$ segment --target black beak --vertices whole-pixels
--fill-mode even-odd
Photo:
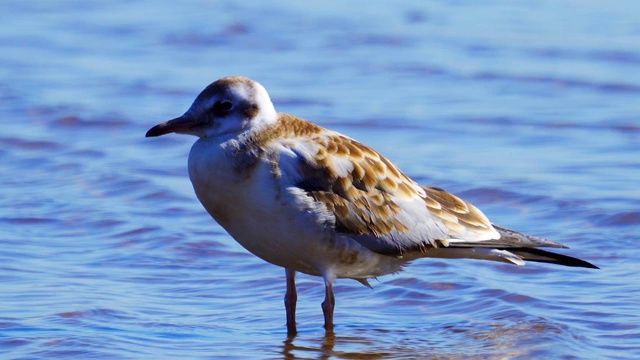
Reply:
[[[163,135],[170,133],[182,133],[188,131],[197,125],[195,121],[188,117],[182,116],[177,118],[164,122],[153,127],[146,133],[145,137],[155,137]]]

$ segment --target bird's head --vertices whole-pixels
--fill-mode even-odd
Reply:
[[[164,135],[170,133],[176,133],[194,135],[200,137],[215,137],[228,134],[239,133],[275,121],[277,114],[267,92],[263,86],[249,78],[238,76],[232,76],[220,79],[207,86],[197,97],[187,112],[178,118],[156,125],[146,133],[146,137],[152,137]]]

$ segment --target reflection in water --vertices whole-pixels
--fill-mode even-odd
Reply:
[[[337,337],[334,331],[326,331],[323,337],[313,340],[306,340],[310,345],[295,345],[296,336],[290,336],[285,340],[283,348],[283,353],[286,359],[308,358],[327,359],[336,357],[341,358],[371,359],[382,358],[389,358],[395,354],[384,352],[377,352],[365,351],[359,352],[334,350],[336,344],[347,349],[353,349],[354,346],[359,347],[364,344],[370,344],[372,341],[359,337]],[[305,340],[299,339],[300,343]]]
[[[307,333],[289,337],[284,341],[281,354],[287,359],[315,358],[320,359],[338,358],[361,359],[373,359],[382,358],[386,359],[416,357],[431,359],[465,359],[483,354],[482,357],[495,356],[502,358],[510,358],[521,357],[530,358],[545,352],[545,345],[539,342],[540,336],[560,336],[564,330],[547,323],[544,319],[511,324],[497,322],[491,325],[460,327],[449,325],[436,329],[388,330],[374,329],[362,330],[363,336],[340,336],[333,332],[327,332],[314,338]],[[571,341],[564,345],[571,348]]]
[[[637,2],[545,2],[473,2],[379,1],[373,6],[341,1],[305,2],[281,0],[262,5],[257,2],[140,0],[119,2],[35,1],[0,1],[0,225],[0,358],[93,359],[161,358],[165,359],[270,358],[619,358],[640,359],[640,289],[638,282],[640,215],[640,126],[640,39],[637,35]],[[381,277],[371,290],[351,281],[337,281],[336,333],[324,333],[318,307],[325,295],[320,279],[300,275],[298,313],[301,328],[297,337],[285,338],[282,296],[285,292],[282,271],[248,254],[212,221],[195,199],[184,161],[194,140],[183,136],[147,142],[143,134],[151,125],[178,115],[210,80],[232,74],[248,75],[271,89],[278,110],[296,114],[366,142],[393,160],[409,175],[423,183],[441,186],[476,204],[495,222],[570,245],[572,254],[603,266],[599,273],[532,265],[521,267],[470,261],[421,260],[399,275]]]

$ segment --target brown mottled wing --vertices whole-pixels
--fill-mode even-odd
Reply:
[[[469,239],[474,243],[491,239],[497,239],[500,237],[487,217],[478,209],[473,205],[438,187],[428,186],[421,186],[424,190],[426,196],[424,200],[430,213],[439,220],[446,230],[447,239],[451,239],[451,242],[464,239]]]
[[[450,238],[444,244],[451,247],[465,247],[506,249],[540,247],[566,248],[566,246],[550,240],[522,233],[492,224],[481,211],[471,204],[437,187],[422,186],[426,193],[425,201],[430,212],[439,219],[448,229],[447,234]],[[483,234],[490,235],[494,236],[479,241]],[[477,235],[474,239],[470,234]]]
[[[304,190],[306,194],[325,207],[334,217],[336,231],[349,236],[368,248],[382,254],[398,256],[410,251],[423,250],[431,247],[446,246],[453,239],[464,239],[469,242],[493,239],[500,237],[485,216],[475,207],[440,189],[420,186],[410,179],[386,158],[367,146],[340,134],[316,126],[315,132],[310,132],[284,143],[294,154],[294,164],[284,165],[284,168],[294,168],[294,186]],[[289,121],[305,121],[295,118]]]
[[[317,144],[317,151],[313,157],[300,157],[306,160],[300,163],[301,180],[296,184],[317,201],[322,203],[335,215],[337,230],[352,235],[365,235],[382,236],[393,232],[402,233],[409,231],[408,225],[396,220],[402,211],[401,200],[419,197],[422,190],[388,160],[370,148],[351,139],[335,134],[323,136],[313,139]]]

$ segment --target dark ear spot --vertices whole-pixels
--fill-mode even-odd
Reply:
[[[259,112],[259,108],[257,104],[251,104],[245,111],[245,113],[246,117],[251,118],[255,117]]]

